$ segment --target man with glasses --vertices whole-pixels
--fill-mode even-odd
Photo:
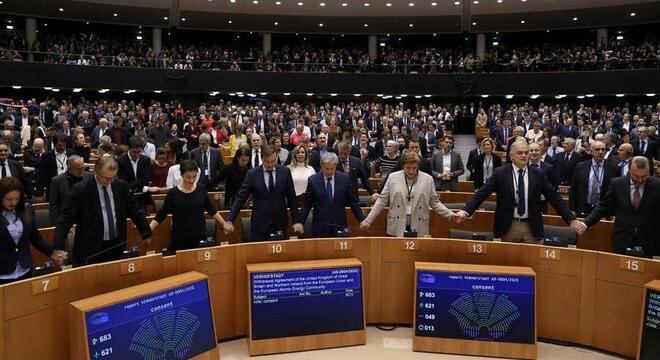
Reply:
[[[605,154],[607,150],[605,143],[596,140],[590,147],[592,159],[578,163],[575,168],[575,172],[571,184],[569,196],[569,205],[571,209],[576,215],[581,217],[589,214],[598,204],[603,198],[612,178],[616,177],[620,174],[617,166],[605,160]]]
[[[131,200],[128,186],[124,181],[117,179],[118,165],[115,159],[110,157],[101,157],[97,162],[95,168],[95,176],[87,178],[75,184],[71,189],[71,195],[65,202],[56,224],[54,240],[54,249],[63,250],[66,238],[72,225],[76,225],[75,237],[72,254],[72,261],[75,266],[118,260],[126,248],[127,236],[127,217],[131,218],[145,243],[149,243],[151,239],[151,232],[144,215],[138,211]]]

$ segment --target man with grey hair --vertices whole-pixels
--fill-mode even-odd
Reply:
[[[633,156],[633,146],[628,143],[624,143],[619,146],[617,153],[620,160],[617,165],[620,171],[619,175],[624,176],[628,175],[629,171],[629,166],[630,160]]]
[[[262,139],[260,135],[256,133],[253,133],[250,139],[250,158],[249,167],[252,168],[259,167],[263,163],[262,156]]]
[[[569,137],[565,137],[563,144],[564,152],[557,157],[554,162],[559,178],[560,184],[564,185],[568,185],[571,183],[576,164],[583,160],[583,155],[575,151],[576,145],[576,139]]]
[[[198,182],[204,184],[208,191],[213,191],[217,186],[220,176],[220,174],[224,167],[224,163],[221,155],[218,149],[210,147],[211,137],[208,133],[203,133],[198,137],[199,147],[191,151],[192,158],[197,164],[201,171],[200,177]]]
[[[592,211],[603,198],[609,186],[611,179],[618,176],[618,169],[615,165],[605,160],[606,146],[603,142],[595,141],[591,146],[591,151],[592,159],[587,161],[583,161],[576,166],[569,194],[569,203],[570,207],[578,216],[582,217]]]
[[[658,148],[657,142],[653,141],[649,136],[650,132],[648,127],[644,126],[637,127],[637,133],[638,137],[637,140],[632,143],[634,150],[634,156],[643,156],[648,159],[650,164],[653,164],[653,159],[659,159]]]
[[[303,234],[303,226],[310,211],[314,208],[314,216],[312,220],[312,237],[335,237],[338,231],[343,231],[348,228],[345,208],[350,207],[358,222],[363,221],[365,217],[360,207],[359,199],[356,192],[352,187],[351,181],[348,175],[336,171],[339,159],[336,154],[329,152],[321,157],[321,171],[309,177],[303,206],[298,223],[294,224],[294,231]]]
[[[629,164],[629,175],[618,177],[612,180],[603,199],[576,230],[579,235],[583,234],[586,229],[597,223],[603,217],[611,214],[615,215],[614,228],[611,236],[613,252],[620,254],[625,254],[628,248],[640,248],[645,257],[649,257],[660,255],[660,243],[657,239],[658,204],[660,204],[660,178],[650,176],[651,165],[646,157],[636,155]]]

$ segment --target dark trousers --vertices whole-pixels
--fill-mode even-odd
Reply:
[[[257,231],[251,230],[250,242],[269,241],[270,234],[279,231],[283,231],[286,239],[287,229],[288,224],[284,224],[284,226],[275,223],[271,221],[271,223],[267,226],[265,230],[261,231]]]

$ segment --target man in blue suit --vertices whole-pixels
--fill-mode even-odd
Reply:
[[[580,228],[580,224],[563,202],[560,195],[556,192],[542,169],[530,166],[527,163],[529,148],[525,140],[518,140],[510,147],[512,164],[500,167],[494,170],[493,174],[479,190],[474,195],[459,214],[463,221],[473,214],[480,204],[488,198],[493,192],[497,192],[497,200],[494,223],[494,236],[509,242],[541,243],[543,237],[543,224],[540,197],[544,196],[566,223],[570,223],[572,229],[576,230]]]
[[[241,187],[225,224],[225,230],[229,232],[234,231],[233,223],[244,204],[251,195],[253,202],[251,218],[251,241],[263,241],[268,240],[270,234],[279,231],[285,232],[288,226],[287,209],[289,206],[292,220],[297,219],[296,198],[293,182],[290,170],[282,165],[277,165],[277,154],[273,146],[267,145],[262,148],[262,165],[249,170]]]
[[[314,237],[334,237],[337,231],[348,227],[346,218],[345,207],[350,207],[358,222],[364,221],[365,217],[360,207],[359,199],[356,192],[352,187],[350,176],[336,170],[339,159],[335,153],[326,153],[321,159],[321,171],[309,177],[302,211],[298,223],[294,225],[294,231],[303,234],[303,224],[312,208],[314,208],[314,215],[312,223],[312,232]]]

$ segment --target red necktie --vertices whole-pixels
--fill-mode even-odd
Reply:
[[[641,201],[641,195],[639,191],[639,186],[635,186],[635,189],[633,195],[632,204],[635,209],[635,210],[639,210],[640,205]]]

